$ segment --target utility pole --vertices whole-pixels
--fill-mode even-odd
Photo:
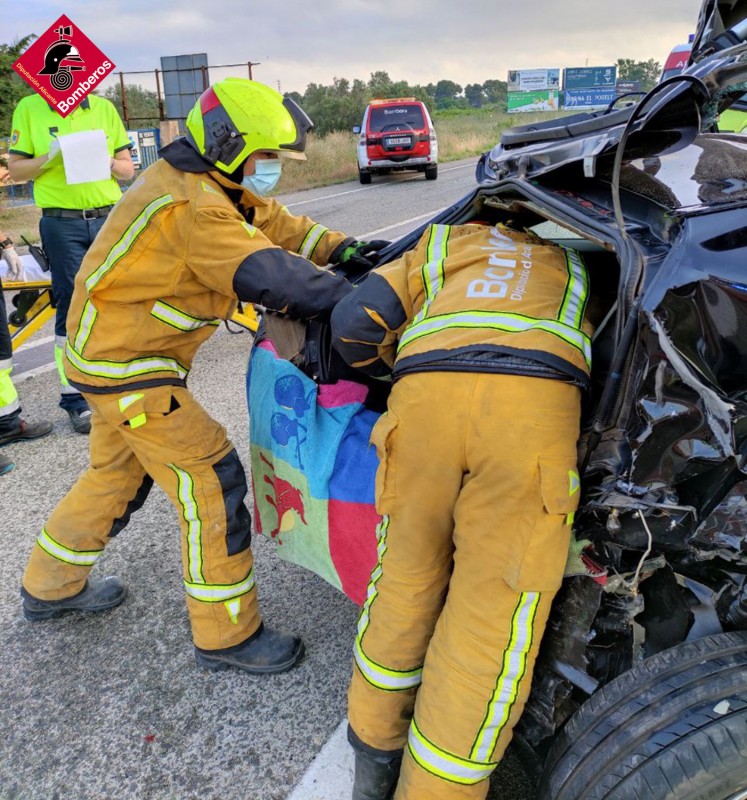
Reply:
[[[280,80],[276,80],[277,88],[278,93],[282,94],[281,86],[281,82]]]
[[[253,79],[252,68],[252,67],[260,64],[262,62],[253,62],[249,61],[248,63],[247,61],[249,79],[251,80]]]
[[[121,97],[122,113],[123,119],[126,127],[129,127],[129,119],[127,103],[126,96],[126,92],[124,80],[124,75],[121,71],[119,74],[120,80],[120,89]]]

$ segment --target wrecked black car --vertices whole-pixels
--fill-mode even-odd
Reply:
[[[747,3],[704,3],[689,69],[657,87],[635,105],[510,129],[478,165],[478,189],[430,222],[453,224],[479,219],[528,229],[583,253],[602,320],[593,338],[592,392],[586,406],[580,455],[584,496],[575,523],[576,546],[544,638],[531,695],[515,737],[540,773],[538,796],[542,800],[744,800],[747,796],[747,273],[747,136],[718,132],[718,115],[747,90]],[[398,243],[391,256],[399,255],[416,241],[422,228]]]

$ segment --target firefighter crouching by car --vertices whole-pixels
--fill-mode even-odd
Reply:
[[[71,384],[85,395],[93,409],[89,468],[52,513],[35,544],[22,582],[23,612],[31,620],[48,619],[70,610],[100,611],[122,603],[126,589],[118,579],[88,580],[89,570],[143,502],[155,479],[179,511],[184,581],[198,664],[214,670],[233,666],[252,672],[279,672],[296,664],[304,652],[299,638],[263,628],[258,607],[250,542],[250,516],[243,502],[247,489],[244,470],[226,431],[197,404],[185,384],[196,350],[236,308],[238,300],[257,303],[306,319],[327,312],[352,288],[344,279],[314,265],[355,259],[370,247],[303,217],[293,216],[276,201],[263,197],[280,178],[280,156],[302,158],[311,121],[295,103],[262,84],[230,77],[205,91],[187,118],[188,135],[163,148],[160,160],[145,171],[113,209],[78,272],[67,324],[66,372]]]
[[[562,581],[579,484],[576,461],[581,389],[587,385],[590,366],[590,327],[584,319],[588,277],[579,255],[505,227],[432,225],[405,257],[377,269],[336,306],[331,318],[333,344],[349,364],[381,378],[393,367],[394,382],[387,408],[371,434],[380,458],[376,490],[377,509],[383,516],[378,532],[379,563],[373,570],[354,645],[354,670],[349,692],[349,739],[356,752],[355,800],[386,800],[397,783],[396,800],[485,798],[490,775],[505,750],[529,692],[533,667],[553,597]]]

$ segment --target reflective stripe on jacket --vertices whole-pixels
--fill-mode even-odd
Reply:
[[[67,321],[66,373],[72,384],[85,392],[115,392],[143,386],[184,383],[197,348],[213,333],[219,320],[230,318],[239,300],[256,303],[306,319],[329,309],[352,288],[345,280],[321,268],[337,248],[349,240],[342,233],[331,231],[306,217],[296,217],[275,200],[258,197],[216,172],[179,170],[161,158],[130,187],[112,211],[85,258],[78,275]]]
[[[590,327],[584,317],[588,296],[588,277],[579,253],[502,226],[464,225],[456,226],[432,225],[426,230],[415,248],[398,260],[374,270],[356,290],[338,304],[332,316],[333,343],[348,363],[380,378],[393,369],[395,377],[409,371],[464,368],[498,372],[511,371],[508,356],[529,361],[582,384],[587,382],[591,359]],[[469,361],[476,354],[485,354],[485,358]]]

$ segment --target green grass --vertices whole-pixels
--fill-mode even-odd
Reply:
[[[558,113],[510,114],[494,111],[480,111],[471,113],[448,113],[435,118],[434,123],[438,139],[440,161],[450,161],[480,155],[499,143],[501,132],[511,127],[530,124],[557,117]]]
[[[356,149],[357,135],[351,133],[335,132],[321,139],[311,134],[308,138],[306,150],[307,161],[284,160],[282,177],[274,194],[288,193],[310,188],[357,180]]]
[[[35,205],[25,205],[21,206],[12,206],[0,207],[0,232],[6,233],[18,245],[23,245],[21,236],[25,237],[29,242],[34,243],[39,242],[39,220],[41,216],[40,210]]]

